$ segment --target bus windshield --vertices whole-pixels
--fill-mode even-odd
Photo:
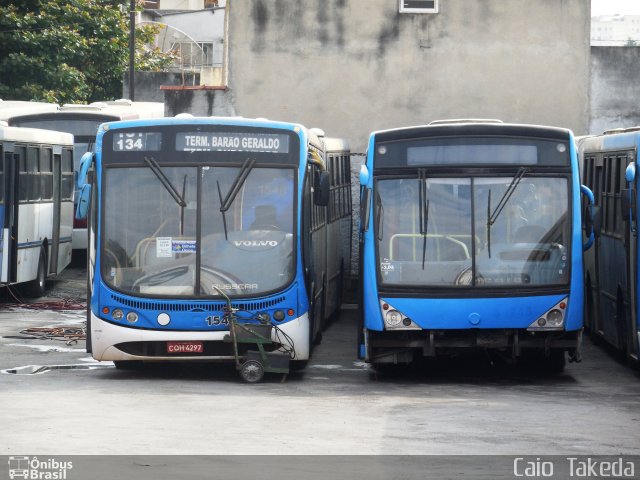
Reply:
[[[522,169],[516,176],[432,178],[421,175],[411,178],[381,178],[376,183],[375,226],[381,283],[386,286],[437,287],[525,287],[566,285],[569,280],[569,217],[568,180],[564,177],[537,176]]]
[[[219,290],[230,296],[253,296],[281,289],[293,280],[295,271],[294,238],[294,199],[295,169],[255,167],[248,174],[225,211],[221,211],[221,204],[234,184],[241,170],[241,166],[162,166],[149,158],[151,166],[131,167],[110,167],[105,169],[103,195],[103,239],[102,274],[105,281],[119,291],[141,295],[178,298],[205,296],[220,297]]]

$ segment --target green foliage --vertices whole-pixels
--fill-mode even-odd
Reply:
[[[129,0],[26,0],[14,1],[0,0],[0,98],[16,100],[36,100],[63,103],[79,103],[112,98],[120,98],[121,94],[123,73],[128,68]],[[137,27],[136,38],[136,70],[160,70],[172,60],[168,56],[144,46],[154,37],[154,26]]]

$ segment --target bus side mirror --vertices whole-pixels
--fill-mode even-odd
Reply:
[[[90,202],[91,188],[91,184],[85,184],[80,187],[78,202],[76,209],[75,218],[79,220],[83,220],[87,218]]]
[[[327,206],[329,202],[330,190],[330,177],[329,172],[325,171],[320,171],[317,177],[316,185],[314,187],[314,203],[319,206]]]
[[[636,174],[636,166],[634,162],[631,162],[627,167],[625,171],[625,177],[626,181],[630,183],[634,182]]]
[[[360,200],[360,231],[364,232],[368,230],[369,224],[370,206],[371,188],[363,188]]]
[[[369,180],[369,172],[367,166],[363,164],[360,169],[359,176],[359,182],[361,186],[365,186],[368,184]]]
[[[592,191],[584,185],[581,185],[580,190],[587,200],[587,205],[583,212],[582,218],[585,236],[587,237],[587,241],[583,245],[583,251],[588,250],[593,245],[596,236],[595,231],[595,224],[597,213],[594,209],[599,208],[594,206],[594,196]],[[599,223],[601,223],[601,215],[600,217]]]
[[[93,161],[94,155],[92,152],[85,152],[81,158],[80,163],[78,174],[76,180],[76,189],[82,189],[83,185],[87,183],[87,173]]]

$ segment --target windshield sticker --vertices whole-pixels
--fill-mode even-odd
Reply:
[[[284,154],[289,153],[289,136],[285,134],[233,133],[229,132],[180,132],[176,134],[176,151],[232,151],[255,152],[280,153]]]
[[[258,290],[258,284],[252,283],[242,283],[238,284],[234,283],[228,284],[212,284],[212,288],[215,290],[221,290],[223,291],[228,290]]]
[[[172,237],[157,237],[156,240],[156,258],[169,258],[173,257],[172,248]]]
[[[395,267],[393,263],[388,260],[389,259],[384,258],[382,262],[380,264],[380,268],[382,272],[387,272],[394,271]]]
[[[196,253],[196,240],[173,240],[171,243],[171,251],[174,253]]]

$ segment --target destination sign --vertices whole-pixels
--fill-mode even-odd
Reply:
[[[113,151],[159,151],[161,146],[161,133],[157,132],[134,132],[128,131],[123,133],[121,132],[115,133],[113,137]]]
[[[225,151],[258,152],[285,154],[289,153],[289,136],[284,134],[240,133],[226,132],[179,132],[176,136],[176,151]]]

